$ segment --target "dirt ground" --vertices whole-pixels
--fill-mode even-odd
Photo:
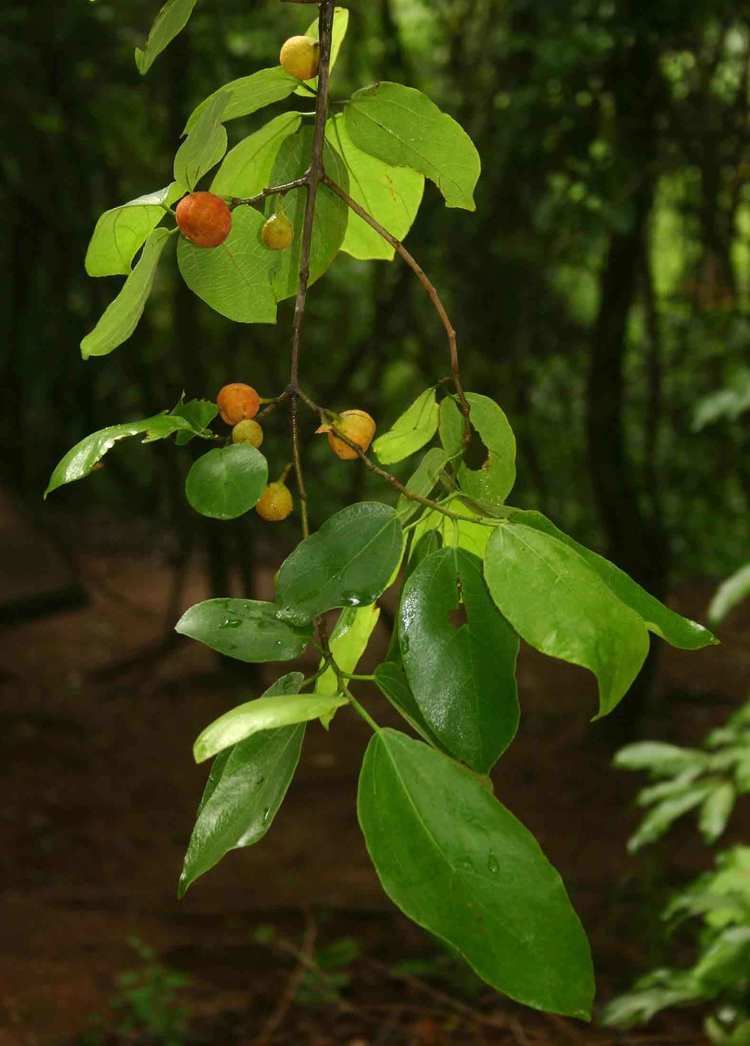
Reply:
[[[206,771],[191,762],[191,742],[202,727],[230,705],[255,695],[257,686],[226,670],[205,649],[182,639],[160,657],[110,671],[108,667],[147,649],[163,636],[170,573],[160,555],[110,548],[81,554],[77,565],[91,598],[90,606],[8,628],[0,639],[0,742],[2,782],[0,877],[0,1045],[76,1043],[97,1013],[102,1015],[102,1042],[148,1042],[157,1040],[114,1030],[118,1021],[109,1008],[121,972],[144,965],[128,942],[133,936],[153,948],[161,964],[190,978],[180,995],[188,1012],[188,1034],[174,1042],[327,1044],[440,1043],[702,1043],[700,1014],[685,1011],[628,1036],[526,1011],[462,979],[429,938],[399,915],[384,897],[368,862],[354,810],[356,772],[368,731],[357,717],[340,713],[329,735],[317,726],[308,731],[300,770],[268,837],[257,847],[233,853],[177,902],[176,883]],[[565,881],[592,939],[602,1001],[621,989],[658,954],[653,925],[666,886],[708,867],[709,855],[688,825],[637,859],[628,857],[624,844],[636,821],[632,802],[638,779],[609,769],[611,750],[591,717],[595,691],[587,674],[524,651],[520,669],[522,731],[495,774],[497,795],[532,829]],[[660,673],[658,711],[647,724],[648,736],[694,742],[750,690],[749,620],[736,620],[723,632],[723,647],[692,654],[665,652]],[[310,975],[309,964],[334,949],[353,952],[334,973],[342,976],[339,993]],[[675,594],[677,608],[701,617],[712,589],[707,583]],[[184,606],[206,596],[198,568],[191,572]],[[273,563],[257,577],[258,598],[269,597]],[[367,705],[383,722],[390,719],[386,703],[372,692]],[[737,818],[732,836],[747,837],[750,821]],[[258,926],[274,927],[258,941]]]

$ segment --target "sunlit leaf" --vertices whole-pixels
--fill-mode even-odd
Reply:
[[[291,112],[281,114],[270,121],[259,130],[245,138],[227,153],[211,185],[211,191],[217,195],[226,196],[253,197],[271,184],[271,173],[282,143],[299,129],[302,117],[297,113]]]
[[[86,271],[89,276],[98,277],[129,274],[134,257],[153,230],[165,216],[168,207],[185,193],[185,188],[174,181],[164,189],[140,197],[103,213],[98,220],[87,251],[85,262]]]
[[[136,48],[135,53],[136,65],[141,75],[145,75],[155,60],[184,28],[187,24],[192,14],[197,0],[167,0],[159,12],[152,26],[145,44],[143,48]]]
[[[400,461],[414,453],[431,440],[437,431],[439,411],[434,388],[430,388],[421,394],[397,420],[391,428],[374,442],[373,449],[380,461],[385,465]]]

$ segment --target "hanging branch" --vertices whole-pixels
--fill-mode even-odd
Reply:
[[[452,377],[460,408],[466,422],[465,441],[470,437],[469,420],[470,408],[466,398],[461,377],[456,333],[437,290],[415,258],[404,245],[335,182],[325,174],[322,181],[335,194],[355,213],[385,240],[407,264],[412,270],[428,295],[445,329],[449,344],[450,361]]]
[[[309,522],[306,491],[301,459],[298,414],[299,369],[301,350],[301,340],[309,281],[312,238],[318,188],[324,176],[323,161],[323,151],[325,140],[325,127],[328,111],[328,97],[335,0],[322,0],[320,7],[319,29],[320,59],[311,162],[302,182],[306,186],[307,194],[300,249],[299,282],[293,322],[289,388],[290,398],[290,416],[292,453],[300,503],[304,538],[309,536]]]

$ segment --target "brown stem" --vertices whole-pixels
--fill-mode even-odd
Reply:
[[[470,436],[469,418],[470,408],[465,395],[460,370],[456,333],[437,290],[415,258],[406,247],[336,183],[329,176],[323,175],[323,183],[341,199],[364,221],[394,248],[396,252],[412,270],[428,295],[442,323],[448,338],[452,378],[461,411],[465,420],[464,442],[468,443]]]
[[[325,138],[325,127],[328,110],[328,95],[335,0],[321,0],[319,23],[320,58],[311,162],[303,180],[307,194],[300,249],[299,282],[293,322],[290,376],[290,419],[293,457],[301,509],[303,536],[309,537],[309,522],[306,491],[301,458],[298,416],[298,395],[301,340],[310,272],[310,260],[316,201],[319,184],[324,176],[323,153]]]
[[[256,206],[265,201],[268,197],[276,195],[282,196],[295,189],[302,188],[308,184],[308,175],[306,174],[289,182],[264,188],[261,192],[254,196],[245,198],[241,197],[233,197],[229,199],[230,207],[234,208],[240,206]]]

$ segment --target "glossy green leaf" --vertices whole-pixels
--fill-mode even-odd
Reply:
[[[491,398],[475,393],[467,393],[466,398],[470,407],[470,422],[487,450],[487,457],[480,469],[471,469],[464,462],[459,465],[458,478],[461,488],[472,498],[492,508],[502,507],[515,483],[516,475],[516,441],[511,427],[502,409]],[[449,430],[446,449],[453,453],[457,433],[463,434],[463,418],[455,401],[447,400],[443,402],[441,417],[441,434],[445,436]]]
[[[259,698],[236,707],[210,724],[198,737],[194,746],[194,759],[199,763],[261,731],[276,729],[334,715],[337,710],[347,704],[347,699],[340,696],[301,694]]]
[[[302,119],[299,113],[290,112],[281,114],[270,121],[259,130],[245,138],[228,152],[214,178],[211,187],[212,192],[221,196],[236,196],[246,198],[255,196],[271,184],[271,173],[283,141],[298,131]]]
[[[428,498],[437,484],[441,473],[450,459],[448,454],[440,448],[434,447],[426,452],[412,476],[407,481],[405,486],[409,493]],[[396,508],[404,524],[423,507],[418,502],[410,500],[406,495],[400,494]]]
[[[515,674],[519,640],[493,602],[483,578],[481,560],[462,549],[444,548],[427,556],[405,582],[398,618],[398,628],[403,666],[412,693],[423,718],[446,751],[480,773],[487,773],[514,737],[520,720]]]
[[[152,231],[164,217],[169,206],[184,194],[185,188],[173,181],[167,188],[140,197],[127,203],[104,212],[98,220],[87,251],[85,262],[86,271],[89,276],[100,277],[111,275],[128,275],[134,258]]]
[[[295,659],[300,656],[312,638],[311,626],[294,626],[276,617],[277,607],[274,603],[232,598],[215,598],[195,605],[185,612],[175,627],[178,633],[189,637],[224,655],[246,663],[275,662]]]
[[[619,703],[639,673],[649,649],[648,632],[641,618],[618,599],[574,549],[557,538],[523,525],[513,523],[496,526],[488,543],[485,556],[485,576],[493,599],[523,639],[541,652],[587,668],[597,677],[599,688],[599,716],[607,714]]]
[[[262,244],[260,233],[264,220],[259,212],[249,206],[234,210],[232,229],[226,241],[214,249],[199,248],[183,237],[179,239],[177,254],[179,268],[183,278],[192,291],[218,313],[236,322],[247,323],[276,323],[276,301],[271,283],[273,253]]]
[[[399,659],[394,660],[390,658],[377,667],[375,673],[375,682],[382,693],[399,713],[423,739],[434,746],[439,748],[443,747],[438,739],[431,731],[429,725],[425,720],[411,690],[402,665]]]
[[[264,69],[244,77],[239,78],[224,85],[201,102],[191,114],[185,128],[186,133],[191,131],[205,112],[220,94],[227,93],[231,96],[222,116],[222,121],[226,123],[232,120],[247,116],[267,106],[290,96],[299,85],[299,81],[285,72],[280,65],[275,67]]]
[[[160,258],[171,234],[166,228],[156,228],[146,241],[140,258],[116,297],[107,308],[92,331],[81,341],[81,352],[84,359],[108,354],[128,340],[138,325],[151,292]]]
[[[723,582],[717,591],[710,605],[708,613],[709,620],[715,624],[720,624],[729,613],[739,604],[750,597],[750,563],[741,568]]]
[[[715,637],[706,628],[672,611],[647,592],[624,572],[609,561],[578,543],[563,532],[539,512],[513,510],[510,519],[555,537],[575,550],[617,598],[642,618],[648,629],[678,648],[692,650],[699,649],[716,642]]]
[[[305,730],[303,724],[258,733],[219,754],[213,764],[198,811],[179,882],[178,895],[182,897],[195,880],[215,866],[231,850],[250,846],[256,843],[268,832],[285,796],[298,764]],[[300,673],[291,673],[282,677],[265,693],[264,697],[297,693],[304,676]]]
[[[174,176],[177,181],[192,190],[204,175],[223,159],[227,149],[227,132],[221,121],[230,101],[229,91],[223,91],[216,94],[200,115],[176,153],[174,161]]]
[[[400,241],[406,237],[416,217],[424,192],[424,176],[407,167],[394,167],[359,149],[351,140],[343,114],[338,114],[327,123],[327,137],[343,160],[349,174],[349,194],[390,233]],[[350,211],[342,250],[360,260],[380,259],[392,261],[395,251],[385,239],[354,212]]]
[[[365,652],[380,615],[380,609],[373,605],[358,608],[348,607],[342,611],[328,641],[330,650],[336,664],[342,671],[351,674],[355,673],[358,663]],[[315,692],[322,694],[334,694],[338,692],[338,681],[335,671],[329,667],[316,681]]]
[[[55,468],[51,476],[44,496],[64,485],[81,479],[89,475],[99,462],[116,443],[123,439],[139,435],[144,435],[143,443],[164,439],[175,433],[184,433],[196,435],[204,435],[202,428],[196,428],[187,418],[173,414],[162,413],[149,418],[107,427],[87,436],[74,446],[61,460]]]
[[[484,557],[487,544],[494,528],[486,522],[478,522],[484,518],[480,512],[459,499],[453,499],[448,507],[451,512],[463,518],[457,521],[435,510],[428,510],[418,521],[413,533],[415,542],[431,530],[436,530],[440,535],[444,545],[462,548],[480,558]]]
[[[312,284],[324,274],[333,262],[340,249],[345,235],[348,217],[348,206],[322,184],[318,189],[310,259],[310,283]],[[306,189],[298,189],[287,194],[284,199],[284,211],[294,228],[294,241],[286,251],[266,252],[273,257],[272,284],[278,301],[294,296],[298,286],[301,245],[306,197]],[[312,149],[313,130],[312,126],[304,126],[299,132],[285,139],[280,148],[271,176],[272,184],[283,184],[302,176],[309,166]],[[324,162],[328,175],[344,188],[348,188],[348,175],[340,158],[330,146],[324,148]],[[268,199],[265,212],[269,215],[279,207],[276,200]]]
[[[489,985],[515,1000],[537,1009],[588,1019],[595,989],[588,941],[559,876],[526,828],[502,806],[471,772],[426,745],[388,728],[373,736],[365,756],[359,783],[358,815],[370,855],[386,894],[408,917],[455,949]]]
[[[255,506],[268,482],[268,466],[265,457],[257,450],[248,444],[236,444],[209,451],[194,462],[186,479],[185,490],[188,502],[198,513],[211,518],[226,520],[237,518]]]
[[[208,437],[213,435],[208,427],[218,414],[218,409],[215,402],[206,400],[193,400],[187,401],[183,400],[172,410],[172,414],[186,419],[193,428],[192,432],[182,431],[177,434],[175,442],[179,446],[187,444],[196,434]]]
[[[332,31],[330,66],[331,73],[335,67],[348,29],[349,15],[348,9],[340,7],[335,7]],[[317,90],[318,84],[318,76],[303,82],[307,87],[298,86],[295,93],[304,98],[311,99],[310,90]],[[317,41],[319,37],[319,19],[315,18],[306,31],[305,35]]]
[[[155,60],[186,26],[192,14],[197,0],[167,0],[160,10],[152,26],[145,44],[143,48],[136,48],[135,53],[136,66],[141,75],[145,75]]]
[[[396,83],[381,82],[355,92],[345,110],[346,125],[350,136],[356,146],[390,165],[409,167],[432,180],[444,196],[447,206],[475,210],[473,193],[481,171],[481,161],[475,146],[461,126],[450,116],[442,112],[427,96],[416,90]]]
[[[414,453],[430,441],[437,431],[439,412],[434,388],[430,388],[421,394],[397,420],[392,428],[376,439],[372,448],[383,465],[400,461]]]
[[[372,604],[386,588],[401,559],[403,547],[403,532],[393,508],[377,502],[361,502],[343,509],[327,520],[319,530],[301,543],[282,565],[278,578],[278,601],[282,607],[280,615],[289,620],[304,624],[327,610],[348,606],[362,606]]]

